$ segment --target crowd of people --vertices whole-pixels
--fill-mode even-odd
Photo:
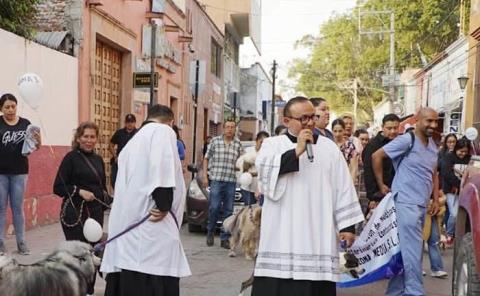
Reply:
[[[416,128],[400,134],[401,119],[395,114],[384,115],[380,132],[372,137],[366,127],[355,129],[355,117],[346,114],[330,122],[329,102],[322,98],[294,97],[285,105],[283,124],[277,127],[273,136],[263,131],[256,135],[255,146],[245,149],[236,135],[236,122],[230,118],[224,122],[222,135],[208,139],[204,147],[202,185],[210,188],[206,244],[213,247],[217,221],[232,216],[238,171],[251,173],[252,183],[240,187],[245,205],[262,204],[261,234],[255,266],[252,295],[314,295],[336,295],[335,282],[339,281],[338,258],[338,241],[343,240],[349,247],[354,241],[359,225],[389,192],[394,195],[400,239],[402,253],[405,273],[390,279],[387,295],[424,295],[422,261],[423,244],[427,243],[431,266],[431,276],[442,278],[446,276],[439,247],[442,234],[446,236],[445,244],[452,247],[455,237],[455,224],[462,173],[471,158],[470,141],[455,134],[446,135],[439,144],[434,140],[438,122],[438,114],[431,107],[418,110]],[[115,190],[114,200],[109,194],[103,158],[94,151],[101,132],[95,123],[82,122],[75,131],[71,150],[63,157],[53,185],[53,192],[63,199],[59,219],[66,239],[87,242],[82,227],[89,217],[103,226],[104,211],[112,206],[108,231],[121,232],[132,221],[137,221],[148,214],[149,220],[128,234],[107,245],[101,271],[108,273],[106,295],[179,295],[179,278],[191,274],[180,240],[179,228],[182,222],[185,195],[184,172],[185,147],[178,130],[173,124],[173,112],[167,106],[155,105],[150,108],[147,120],[138,129],[134,114],[125,115],[125,126],[114,134],[110,142],[111,162],[111,185]],[[0,155],[0,255],[6,252],[4,243],[7,203],[11,207],[19,254],[29,254],[24,234],[23,200],[28,171],[28,157],[22,153],[22,146],[27,137],[28,120],[17,115],[17,99],[12,95],[6,94],[0,97]],[[220,247],[230,250],[229,233],[221,230]],[[41,144],[40,133],[34,133],[32,137],[38,149]],[[365,208],[360,207],[363,194],[368,202]],[[93,295],[94,281],[87,290]]]

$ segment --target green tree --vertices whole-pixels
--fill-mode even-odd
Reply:
[[[33,38],[34,29],[33,22],[36,11],[36,5],[40,0],[0,0],[0,27],[6,30],[27,38]]]
[[[311,49],[311,55],[306,59],[295,59],[289,71],[289,77],[297,80],[296,90],[302,92],[308,96],[322,96],[328,98],[334,110],[338,112],[352,111],[353,97],[351,91],[353,78],[359,78],[359,115],[363,115],[361,119],[366,120],[372,113],[372,107],[384,98],[386,89],[382,92],[381,76],[388,73],[390,40],[388,33],[375,35],[360,35],[358,29],[358,8],[349,13],[333,15],[329,20],[321,26],[317,37],[308,35],[299,40],[295,46]],[[395,50],[396,68],[397,74],[406,68],[418,68],[422,66],[419,48],[430,62],[436,55],[458,38],[459,0],[407,0],[403,1],[393,0],[369,0],[364,3],[361,11],[393,11],[395,15]],[[362,18],[362,29],[367,30],[388,30],[390,26],[390,18],[388,14]],[[471,4],[466,0],[466,7]]]

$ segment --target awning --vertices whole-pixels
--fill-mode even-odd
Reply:
[[[43,45],[53,49],[58,50],[66,37],[69,33],[68,31],[58,31],[54,32],[38,32],[35,36],[35,41]]]
[[[438,110],[437,110],[439,113],[444,112],[448,112],[453,111],[457,109],[461,109],[462,103],[463,102],[463,98],[461,98],[454,101],[447,104],[446,104]]]

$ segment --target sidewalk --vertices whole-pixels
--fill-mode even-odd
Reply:
[[[27,256],[22,256],[17,253],[16,241],[14,235],[6,235],[6,241],[7,255],[15,258],[19,263],[26,264],[31,264],[43,258],[55,249],[59,244],[61,242],[65,240],[60,223],[56,223],[49,225],[40,227],[30,230],[25,233],[27,244],[31,252],[31,254]],[[104,294],[105,285],[105,281],[97,275],[95,290],[95,295],[99,296]]]

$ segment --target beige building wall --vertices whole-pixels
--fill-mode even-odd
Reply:
[[[480,11],[480,0],[471,0],[471,7],[470,24],[469,35],[469,51],[468,70],[467,75],[469,78],[466,91],[467,95],[466,99],[464,103],[465,127],[469,127],[473,125],[480,127],[480,72],[479,74],[480,66]]]
[[[205,10],[212,19],[216,26],[225,34],[225,24],[232,24],[232,15],[237,14],[250,14],[251,9],[250,2],[252,0],[199,0],[199,3],[204,6]]]
[[[0,38],[2,45],[0,49],[0,64],[2,69],[0,73],[0,93],[12,93],[19,100],[18,111],[19,115],[28,119],[34,124],[42,127],[43,145],[70,146],[73,133],[73,129],[77,127],[78,119],[78,72],[77,59],[75,58],[30,41],[6,31],[0,29]],[[37,111],[29,107],[20,96],[17,84],[19,77],[28,72],[36,73],[42,80],[44,85],[43,99]]]

